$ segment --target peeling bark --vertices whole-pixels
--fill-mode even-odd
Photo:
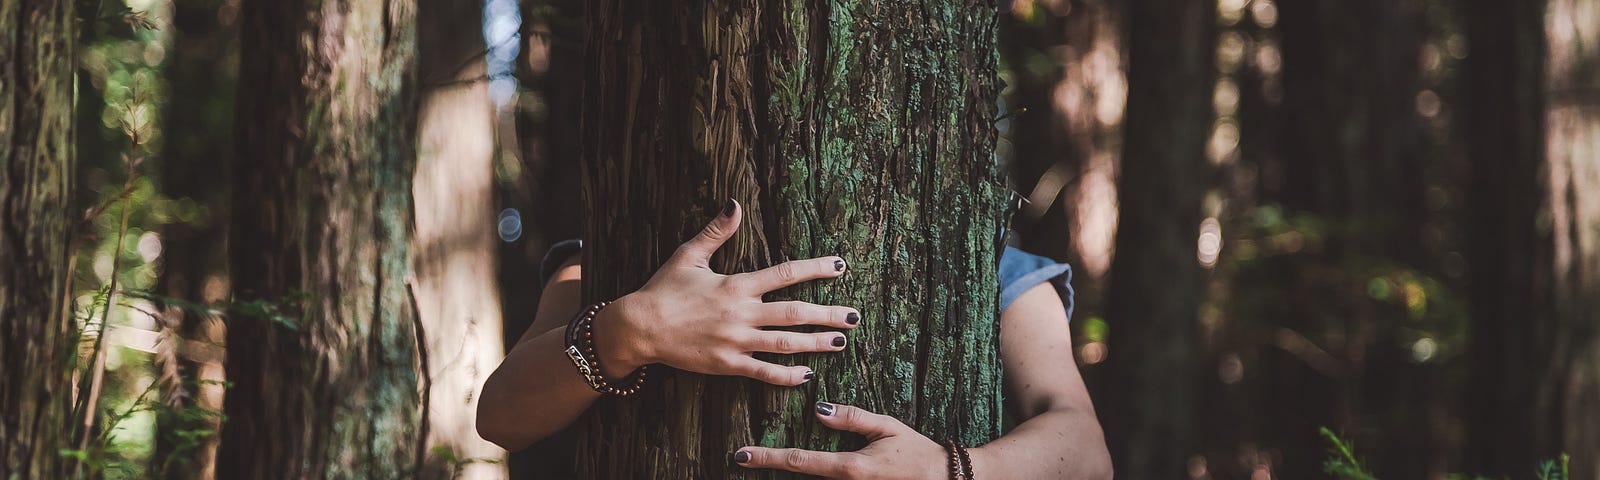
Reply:
[[[66,316],[67,245],[73,218],[69,213],[75,157],[72,119],[75,39],[75,8],[72,0],[0,0],[0,478],[55,478],[63,474],[59,449],[68,447],[69,372],[74,336]]]
[[[998,230],[1005,213],[1004,187],[994,155],[996,79],[995,8],[984,2],[936,1],[919,4],[796,1],[629,2],[610,0],[587,5],[586,78],[598,79],[586,89],[583,112],[586,301],[609,299],[639,287],[671,252],[715,215],[724,199],[733,197],[746,205],[745,225],[712,261],[719,272],[749,271],[791,259],[840,254],[851,263],[847,276],[770,296],[860,308],[864,318],[845,353],[779,359],[812,366],[819,378],[798,388],[771,388],[741,378],[707,377],[662,369],[636,397],[602,399],[579,421],[578,472],[581,478],[789,478],[786,474],[740,470],[727,458],[735,448],[752,444],[846,451],[863,445],[860,437],[829,431],[810,416],[810,405],[817,400],[852,404],[899,418],[928,436],[982,445],[1000,434],[1001,391],[996,294]]]
[[[415,159],[415,4],[410,0],[246,0],[241,10],[241,66],[236,106],[236,149],[230,263],[236,306],[240,313],[229,319],[226,375],[231,381],[218,459],[218,478],[238,479],[405,477],[417,467],[421,456],[417,324],[407,292],[408,242],[412,227],[411,181]],[[262,314],[267,304],[285,315],[287,322]]]

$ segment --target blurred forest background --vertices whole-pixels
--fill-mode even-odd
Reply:
[[[1002,71],[1001,158],[1023,206],[1011,221],[1020,247],[1074,265],[1076,352],[1125,478],[1179,471],[1194,479],[1320,478],[1330,456],[1322,426],[1353,442],[1364,467],[1382,478],[1442,478],[1456,471],[1534,479],[1537,462],[1570,452],[1574,478],[1600,478],[1600,0],[1207,0],[1199,10],[1182,1],[1006,0],[999,5]],[[222,364],[228,339],[261,339],[260,362],[272,363],[271,334],[227,333],[229,313],[292,322],[271,304],[238,297],[238,279],[280,276],[229,249],[278,249],[266,239],[228,237],[229,222],[269,221],[276,213],[246,205],[254,195],[299,196],[237,179],[274,168],[237,155],[239,142],[269,151],[282,139],[239,137],[237,109],[271,110],[282,92],[257,87],[278,59],[240,55],[269,25],[241,25],[241,0],[105,0],[79,2],[76,14],[76,150],[70,212],[90,212],[71,244],[70,314],[83,334],[75,378],[79,432],[62,454],[82,459],[84,475],[109,478],[224,478],[228,462],[270,453],[218,451],[218,424],[270,440],[274,424],[305,413],[285,408],[278,419],[229,416],[272,392],[232,390]],[[428,404],[422,405],[428,459],[393,471],[438,476],[538,478],[521,461],[478,439],[472,425],[473,392],[532,320],[544,248],[579,233],[577,112],[585,82],[581,0],[420,1],[416,19],[417,73],[409,91],[418,121],[414,177],[371,181],[408,183],[416,209],[408,282],[350,289],[379,303],[401,301],[412,311],[387,324],[420,327]],[[327,245],[386,245],[384,205],[370,205],[376,219],[351,219],[349,235],[325,238]],[[408,132],[375,125],[376,142]],[[1199,28],[1179,28],[1178,16],[1199,14]],[[1199,104],[1203,121],[1181,114]],[[1204,149],[1156,154],[1193,143]]]

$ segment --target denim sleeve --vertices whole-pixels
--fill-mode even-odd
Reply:
[[[1009,246],[1004,249],[999,265],[1000,303],[1002,312],[1024,293],[1035,286],[1045,282],[1053,286],[1062,299],[1070,322],[1074,306],[1074,293],[1070,284],[1071,276],[1071,269],[1069,265],[1055,262],[1048,258],[1036,255]]]
[[[541,291],[561,265],[573,256],[582,252],[583,244],[582,239],[568,239],[553,244],[546,252],[540,263],[540,271],[539,284]]]

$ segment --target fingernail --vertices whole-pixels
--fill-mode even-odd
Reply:
[[[825,402],[816,402],[815,408],[818,413],[824,416],[832,416],[835,412],[835,405]]]
[[[860,315],[855,312],[851,312],[847,314],[846,322],[850,325],[856,325],[860,320]]]
[[[731,216],[734,212],[736,208],[736,203],[732,198],[728,198],[725,203],[721,215],[726,217],[727,216]]]
[[[842,347],[846,345],[846,338],[843,336],[837,336],[832,341],[832,345],[835,347]]]
[[[846,264],[843,260],[835,260],[834,265],[836,271],[841,271],[845,268]]]
[[[807,370],[804,374],[803,376],[804,380],[808,381],[813,379],[814,377],[814,372],[810,370]]]
[[[739,451],[734,454],[734,458],[735,462],[741,464],[748,463],[751,459],[751,454],[747,451]]]

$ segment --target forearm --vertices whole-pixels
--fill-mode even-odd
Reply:
[[[564,330],[553,329],[518,344],[485,383],[479,405],[478,430],[483,437],[509,450],[518,450],[559,431],[571,423],[601,395],[589,387],[565,353]]]
[[[1055,478],[1072,480],[1111,479],[1112,466],[1106,449],[1102,430],[1090,409],[1056,408],[1032,417],[1004,436],[978,448],[970,449],[975,477],[984,479],[1025,478]]]

